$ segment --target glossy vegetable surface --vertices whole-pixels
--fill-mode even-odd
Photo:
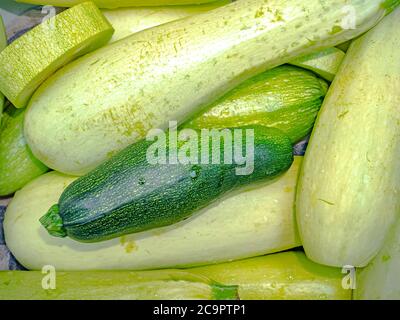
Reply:
[[[366,268],[357,271],[357,287],[355,291],[355,299],[366,300],[400,300],[400,279],[399,275],[400,265],[400,214],[399,214],[396,222],[389,231],[383,247],[378,254]]]
[[[113,29],[97,7],[91,2],[85,2],[46,20],[14,41],[0,53],[0,91],[18,108],[25,107],[33,93],[41,83],[59,68],[78,57],[105,45],[110,39],[113,33]]]
[[[15,300],[141,300],[234,300],[238,298],[237,286],[224,286],[210,280],[204,276],[193,274],[185,271],[175,270],[165,270],[146,272],[103,272],[99,271],[87,272],[56,272],[52,274],[39,272],[12,272],[0,271],[0,299]]]
[[[85,56],[58,71],[39,88],[31,100],[25,122],[25,136],[35,156],[51,168],[67,174],[84,175],[119,151],[145,137],[148,131],[153,128],[166,129],[170,120],[175,120],[180,124],[244,81],[264,71],[316,50],[330,47],[361,34],[378,23],[392,8],[378,0],[363,1],[359,0],[337,0],[330,2],[310,0],[304,4],[304,10],[289,10],[298,6],[298,1],[292,0],[279,1],[241,0],[214,10],[139,32]],[[357,13],[357,27],[353,29],[338,29],[338,23],[344,15],[343,5],[353,6]],[[306,20],[318,21],[314,24],[305,23]]]
[[[149,6],[172,5],[178,5],[197,4],[208,3],[216,0],[92,0],[100,8],[113,8],[135,6]],[[17,2],[22,2],[35,4],[46,5],[51,5],[65,7],[69,7],[87,1],[85,0],[17,0]]]
[[[239,296],[241,300],[305,300],[309,299],[324,300],[351,300],[351,290],[343,289],[342,284],[343,275],[340,269],[322,266],[315,263],[307,259],[303,252],[299,251],[290,251],[233,262],[207,266],[191,269],[189,271],[206,276],[216,281],[220,281],[225,284],[236,284],[239,288]]]
[[[207,108],[204,113],[197,115],[183,125],[185,127],[198,129],[207,128],[221,128],[248,125],[259,125],[278,128],[288,135],[293,143],[298,141],[310,133],[328,87],[326,82],[318,78],[311,72],[288,65],[284,65],[267,71],[243,83]]]
[[[232,190],[253,183],[274,179],[289,169],[293,161],[292,146],[287,136],[277,129],[258,126],[216,131],[215,136],[210,135],[203,139],[203,132],[186,129],[187,136],[191,140],[174,140],[185,135],[185,130],[179,132],[174,139],[172,131],[166,136],[156,137],[157,142],[145,139],[127,148],[85,176],[72,183],[62,194],[59,201],[39,220],[51,235],[61,237],[70,237],[81,242],[96,242],[132,233],[136,233],[173,224],[187,218],[196,211],[203,208]],[[159,157],[154,161],[148,159],[157,153]],[[237,158],[239,152],[245,162]],[[159,156],[163,147],[165,155]]]
[[[23,125],[25,110],[18,110],[11,106],[9,106],[5,111],[2,124],[0,127],[0,196],[6,196],[12,194],[37,177],[46,172],[49,169],[33,156],[23,136]]]
[[[314,261],[323,264],[338,266],[351,265],[359,267],[365,267],[378,252],[390,227],[394,222],[400,211],[400,164],[398,160],[400,153],[400,93],[397,89],[400,77],[400,10],[396,9],[375,28],[363,36],[353,42],[323,104],[306,153],[299,184],[296,206],[300,231],[307,256]]]
[[[272,183],[251,186],[216,202],[185,221],[169,227],[143,233],[130,235],[100,243],[81,243],[68,238],[54,238],[39,224],[39,219],[48,208],[57,201],[64,190],[75,178],[53,172],[45,174],[29,184],[16,194],[7,209],[4,222],[4,233],[7,245],[19,262],[29,269],[39,270],[50,261],[57,271],[76,270],[137,270],[189,266],[229,261],[281,251],[300,246],[294,214],[294,197],[301,158],[297,157],[290,170],[279,179]]]

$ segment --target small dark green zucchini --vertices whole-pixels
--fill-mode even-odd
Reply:
[[[69,237],[82,242],[98,242],[126,234],[135,233],[176,223],[188,217],[196,211],[206,206],[224,194],[238,187],[262,180],[272,179],[288,170],[293,162],[292,144],[289,138],[280,130],[261,126],[235,128],[240,131],[241,137],[226,144],[227,139],[220,139],[214,144],[210,138],[208,149],[202,147],[201,139],[195,142],[194,148],[198,154],[210,156],[210,164],[200,161],[185,164],[180,161],[176,164],[150,164],[147,154],[149,149],[155,142],[144,140],[130,146],[85,176],[81,177],[69,186],[61,196],[58,204],[54,205],[40,221],[52,236]],[[246,175],[239,175],[237,168],[244,168],[244,162],[237,161],[238,157],[233,157],[233,162],[224,161],[227,154],[232,154],[238,144],[237,150],[245,157],[246,153],[254,156],[253,171]],[[182,151],[186,142],[179,142],[175,148],[167,138],[166,155],[170,156]],[[211,163],[211,154],[217,150],[221,160],[218,164]],[[250,144],[247,133],[253,131],[254,143]],[[254,145],[253,152],[248,153],[248,145]],[[184,152],[189,156],[195,152]],[[201,136],[200,131],[192,131]],[[218,145],[218,149],[211,147]]]

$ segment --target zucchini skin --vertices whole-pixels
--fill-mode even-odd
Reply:
[[[101,271],[79,272],[56,272],[56,288],[51,290],[42,288],[42,283],[45,276],[42,272],[34,271],[0,271],[0,300],[122,300],[238,300],[238,286],[220,284],[202,275],[198,275],[184,270],[154,270],[150,271],[119,271],[115,272]]]
[[[366,268],[361,269],[357,269],[357,286],[354,295],[354,300],[400,300],[400,279],[399,275],[400,265],[400,217],[398,217],[396,222],[388,233],[383,247],[377,255]]]
[[[58,205],[52,207],[40,221],[53,236],[67,236],[81,242],[97,242],[127,234],[140,232],[173,224],[187,218],[194,212],[206,206],[226,193],[240,186],[259,181],[275,178],[289,169],[293,161],[292,145],[289,138],[279,130],[259,126],[239,128],[243,129],[254,129],[254,170],[252,174],[240,176],[236,174],[237,164],[213,164],[205,165],[179,164],[149,165],[146,156],[147,150],[153,142],[144,140],[127,148],[87,175],[73,182],[61,195]],[[221,159],[223,159],[223,146],[221,145]],[[167,149],[167,155],[173,149]]]
[[[111,40],[110,43],[120,40],[134,33],[153,27],[190,16],[207,12],[230,3],[230,0],[219,0],[199,5],[197,4],[172,6],[138,7],[130,7],[110,10],[106,9],[101,10],[104,15],[113,27],[115,31]]]
[[[66,176],[55,171],[45,174],[31,182],[18,192],[7,207],[4,222],[4,236],[8,247],[19,262],[28,270],[39,270],[50,261],[57,271],[126,270],[143,270],[167,268],[186,268],[191,266],[212,264],[263,255],[282,251],[301,246],[295,219],[294,204],[298,173],[302,162],[302,157],[295,157],[293,164],[289,170],[276,181],[247,186],[216,201],[185,221],[164,228],[108,240],[107,242],[89,243],[78,242],[68,238],[57,238],[50,235],[40,224],[39,219],[53,204],[58,202],[62,193],[77,177]]]
[[[364,267],[376,256],[383,244],[386,234],[399,215],[400,209],[400,165],[399,161],[400,149],[400,94],[398,89],[400,77],[400,10],[396,9],[375,28],[352,42],[339,72],[329,90],[318,117],[307,149],[298,184],[296,202],[296,212],[299,229],[305,251],[308,257],[315,262],[332,266],[351,265],[357,267]]]
[[[218,282],[227,285],[237,285],[239,288],[239,294],[240,300],[351,300],[351,290],[344,289],[342,285],[343,274],[341,273],[341,269],[324,266],[315,263],[309,260],[301,250],[292,250],[283,252],[250,258],[226,263],[215,264],[189,269],[187,271],[205,276]]]
[[[121,7],[140,6],[149,6],[172,5],[178,5],[199,4],[210,3],[216,0],[91,0],[100,8],[107,8],[112,9]],[[86,1],[88,0],[17,0],[17,2],[44,5],[51,5],[63,7],[70,7]]]
[[[34,157],[25,140],[23,133],[23,126],[25,110],[19,110],[10,105],[4,112],[2,124],[0,127],[0,196],[7,196],[12,194],[24,186],[29,182],[39,176],[48,171],[47,167]]]
[[[1,15],[0,18],[0,53],[7,45],[7,39],[6,32],[3,19]],[[5,99],[4,95],[0,92],[0,129],[1,131],[1,127],[2,115],[5,103]]]
[[[95,51],[68,64],[45,81],[35,93],[29,103],[25,124],[25,136],[35,156],[52,169],[71,175],[84,175],[124,148],[143,139],[151,128],[167,129],[169,120],[175,120],[180,124],[241,83],[260,73],[304,55],[329,47],[358,36],[374,26],[386,15],[388,9],[382,6],[382,0],[337,0],[331,1],[309,0],[303,4],[304,8],[296,13],[289,9],[298,7],[298,0],[241,0],[202,14],[196,15],[142,31]],[[357,13],[357,29],[338,29],[345,5],[353,6]]]
[[[77,299],[81,300],[124,299],[190,299],[194,298],[201,299],[226,300],[236,299],[245,300],[351,300],[351,290],[345,290],[342,286],[343,275],[340,269],[322,266],[308,260],[302,251],[288,251],[280,253],[225,263],[210,265],[182,270],[175,269],[140,271],[111,271],[61,272],[57,270],[57,285],[55,290],[44,290],[41,285],[44,274],[38,271],[28,271],[0,272],[0,299],[16,300],[25,299],[46,300]]]
[[[320,107],[327,91],[328,85],[325,81],[316,77],[312,72],[296,67],[288,65],[284,65],[265,72],[244,82],[214,103],[203,112],[185,123],[182,127],[195,129],[212,128],[220,129],[228,127],[236,127],[248,125],[259,125],[278,128],[288,135],[293,143],[298,142],[311,132]]]

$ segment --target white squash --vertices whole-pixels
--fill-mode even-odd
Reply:
[[[339,72],[329,90],[318,117],[306,154],[300,178],[296,204],[299,228],[306,254],[311,260],[323,264],[342,267],[348,265],[363,267],[376,255],[382,246],[387,232],[400,212],[400,73],[400,9],[396,9],[375,28],[352,43]]]
[[[152,128],[166,129],[171,120],[180,124],[244,81],[264,71],[303,55],[338,44],[361,34],[377,24],[398,2],[387,2],[384,7],[381,0],[339,0],[331,1],[309,0],[296,10],[299,0],[241,0],[202,14],[192,16],[139,32],[78,59],[59,70],[42,84],[30,101],[25,120],[25,137],[34,155],[50,168],[67,174],[83,175],[129,145],[143,139]],[[357,12],[355,29],[341,27],[346,14],[343,10],[344,5],[353,6]]]
[[[29,269],[40,270],[45,264],[53,265],[58,270],[70,271],[74,270],[137,269],[152,269],[166,267],[178,267],[220,262],[266,254],[300,246],[293,208],[296,183],[301,158],[296,158],[292,167],[283,177],[269,185],[259,185],[222,200],[185,221],[169,227],[131,235],[99,243],[84,244],[67,238],[56,238],[49,235],[39,222],[40,218],[52,204],[56,202],[63,191],[75,178],[53,172],[43,175],[17,192],[7,209],[4,222],[6,244],[19,262]]]
[[[201,5],[171,6],[155,7],[147,7],[123,8],[111,10],[109,9],[103,9],[102,12],[115,30],[115,32],[111,40],[113,42],[124,38],[134,33],[156,26],[193,15],[203,13],[227,4],[232,1],[227,0],[221,0]]]

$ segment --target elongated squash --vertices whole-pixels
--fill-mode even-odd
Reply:
[[[55,288],[49,289],[43,272],[26,272],[20,271],[12,272],[0,271],[0,299],[15,300],[200,300],[233,300],[238,299],[238,286],[224,286],[208,279],[207,277],[179,270],[156,270],[158,271],[130,272],[103,272],[99,271],[89,272],[55,272]]]
[[[98,270],[115,269],[119,270],[150,269],[168,267],[187,266],[219,262],[255,256],[300,246],[297,233],[293,208],[298,169],[301,159],[297,157],[292,167],[282,178],[271,184],[253,186],[233,196],[223,199],[193,216],[188,220],[169,227],[135,235],[130,235],[100,243],[90,244],[80,243],[67,238],[57,238],[50,236],[40,224],[39,219],[48,208],[57,201],[65,188],[76,179],[55,172],[47,173],[29,184],[16,194],[7,209],[4,222],[4,232],[7,245],[19,262],[29,269],[40,270],[45,264],[51,264],[58,270]]]
[[[295,0],[278,1],[242,0],[211,11],[142,31],[78,59],[60,70],[45,82],[36,92],[30,102],[25,123],[25,136],[35,156],[51,168],[67,174],[83,175],[123,148],[142,139],[151,128],[165,129],[170,119],[181,123],[244,81],[266,70],[319,49],[327,48],[359,35],[374,26],[399,2],[395,1],[372,0],[367,2],[359,0],[337,0],[330,2],[315,0],[307,1],[302,10],[295,10],[298,4]],[[355,29],[343,29],[339,25],[345,14],[342,9],[344,5],[352,5],[357,12]]]
[[[23,136],[23,125],[25,110],[16,110],[13,106],[9,106],[4,113],[3,123],[0,130],[0,196],[6,196],[11,194],[18,190],[28,183],[48,170],[49,169],[33,156]]]
[[[353,265],[359,267],[365,266],[379,251],[389,228],[400,211],[400,164],[398,160],[400,153],[400,94],[398,88],[400,80],[400,10],[396,10],[374,29],[353,42],[324,102],[307,150],[299,184],[296,206],[299,228],[307,256],[315,262],[335,266]]]
[[[277,128],[287,134],[293,143],[297,142],[310,133],[328,87],[326,82],[318,78],[311,72],[288,65],[284,65],[267,71],[246,81],[215,102],[202,113],[184,123],[182,127],[198,129],[206,128],[211,129],[215,128],[222,129],[228,127],[248,125],[259,125]]]
[[[102,12],[110,22],[115,30],[111,42],[117,41],[137,32],[172,21],[211,10],[231,2],[224,0],[202,5],[178,6],[131,8],[126,8],[114,10],[109,10],[103,9]],[[289,62],[291,64],[313,71],[328,81],[332,81],[344,57],[344,52],[339,49],[334,47],[317,51]]]
[[[306,300],[310,299],[323,300],[351,300],[351,290],[343,289],[342,284],[343,275],[340,269],[323,266],[317,264],[307,259],[302,251],[290,251],[227,263],[206,266],[189,269],[188,271],[208,277],[213,280],[227,285],[231,284],[237,285],[239,289],[239,298],[242,300],[258,300],[262,299],[269,300]]]
[[[149,6],[172,5],[176,5],[199,4],[212,2],[217,0],[92,0],[99,8],[116,8],[120,7],[141,6]],[[88,0],[15,0],[18,2],[37,4],[44,5],[51,5],[63,7],[70,7]]]
[[[357,300],[400,300],[400,279],[399,275],[400,265],[400,211],[396,223],[391,229],[385,241],[385,244],[379,253],[365,269],[358,270],[357,275],[357,287],[354,295]]]
[[[127,8],[116,9],[116,10],[103,9],[102,12],[113,27],[115,31],[111,40],[113,42],[124,38],[134,33],[156,26],[169,22],[209,11],[232,2],[228,0],[220,0],[214,2],[198,5],[172,6],[166,6]]]
[[[191,299],[195,298],[210,299],[233,299],[248,300],[295,299],[299,300],[310,299],[316,299],[347,300],[351,298],[351,290],[344,290],[341,285],[342,275],[339,269],[321,266],[312,262],[306,258],[303,252],[295,251],[270,255],[233,262],[181,270],[157,270],[134,272],[120,271],[56,272],[56,290],[43,290],[42,285],[43,278],[48,276],[39,272],[0,272],[0,299],[130,299],[146,298],[151,299]]]
[[[157,143],[146,139],[130,146],[86,175],[71,184],[63,193],[58,202],[52,205],[40,221],[50,234],[57,237],[68,237],[83,242],[98,242],[125,235],[172,225],[186,219],[228,193],[248,185],[273,180],[287,171],[293,163],[293,154],[292,145],[288,137],[278,129],[261,126],[253,126],[224,130],[230,135],[230,139],[221,139],[223,131],[216,131],[215,135],[204,138],[200,130],[186,130],[185,140],[178,139],[185,131],[171,130],[168,134],[157,137]],[[164,148],[164,158],[148,159],[160,154]],[[245,155],[244,162],[235,155]],[[154,152],[149,156],[150,149]]]

